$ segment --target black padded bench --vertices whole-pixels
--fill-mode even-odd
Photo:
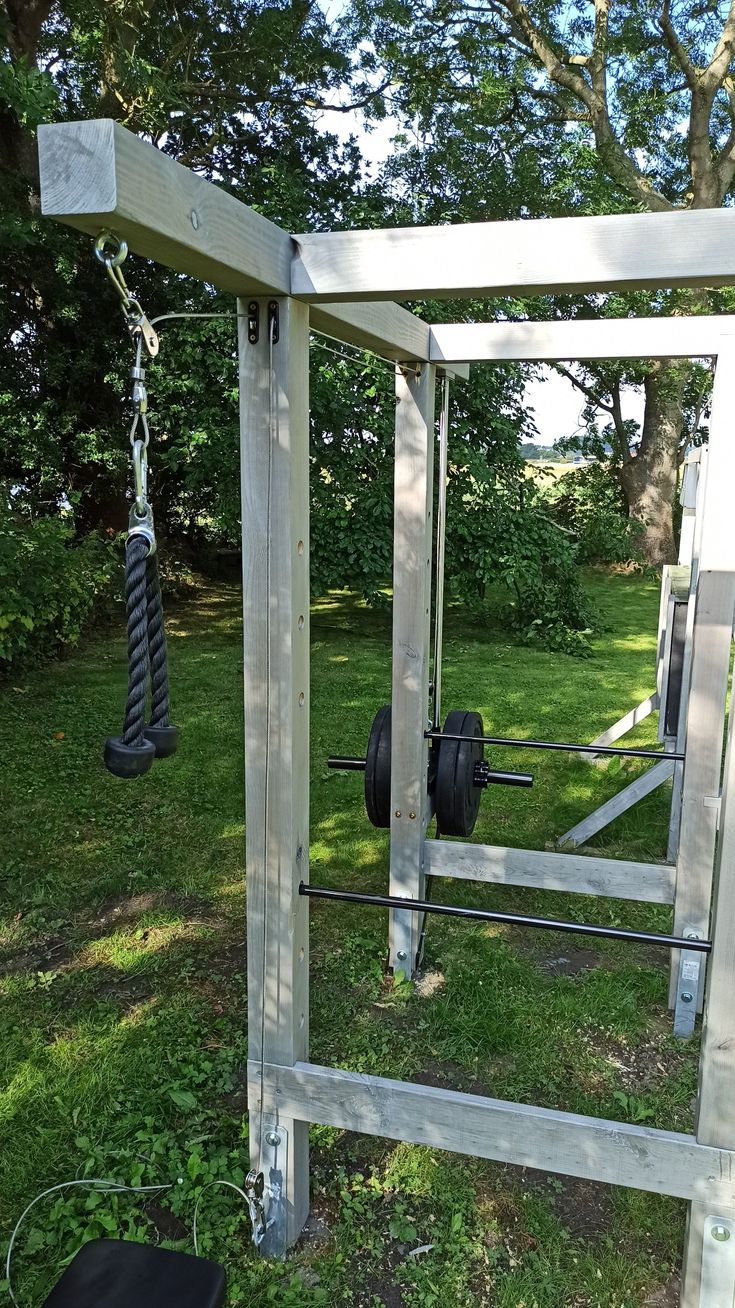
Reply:
[[[215,1262],[133,1241],[93,1240],[82,1246],[44,1303],[43,1308],[223,1308],[227,1280],[224,1269]]]

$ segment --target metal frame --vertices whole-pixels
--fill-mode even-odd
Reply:
[[[265,1249],[278,1254],[297,1238],[308,1213],[308,1126],[311,1121],[682,1197],[690,1202],[681,1308],[732,1308],[733,1265],[722,1234],[735,1231],[735,1009],[735,751],[731,729],[725,766],[696,1133],[689,1136],[313,1066],[308,1058],[308,900],[298,889],[308,878],[308,323],[397,360],[396,544],[394,624],[391,891],[415,900],[426,872],[541,886],[605,894],[637,877],[636,898],[674,903],[674,936],[705,941],[709,933],[724,716],[735,593],[735,558],[729,489],[735,482],[735,441],[727,439],[735,405],[735,331],[732,319],[665,319],[575,324],[483,324],[432,328],[380,296],[438,296],[735,283],[735,212],[724,210],[507,223],[386,232],[319,234],[294,238],[110,121],[43,127],[39,133],[43,211],[89,233],[111,226],[135,251],[244,297],[278,297],[281,338],[253,345],[240,333],[247,789],[249,1084],[251,1166],[264,1174],[270,1205]],[[591,357],[718,355],[695,604],[677,868],[426,841],[425,771],[427,752],[434,369],[457,371],[467,360]],[[393,948],[413,948],[419,919],[404,909],[394,925]],[[683,965],[699,950],[680,951]]]

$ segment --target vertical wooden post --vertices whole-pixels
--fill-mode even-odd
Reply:
[[[707,473],[701,507],[701,525],[689,688],[686,713],[685,752],[673,932],[679,936],[692,931],[704,936],[709,928],[713,872],[717,829],[726,695],[735,597],[735,534],[732,529],[731,489],[735,482],[735,445],[732,430],[735,407],[735,353],[730,346],[718,359],[713,393]],[[680,995],[677,983],[680,958],[673,953],[670,1005],[676,1010]],[[704,972],[702,967],[697,1002],[702,1003]]]
[[[249,341],[248,302],[239,301],[246,785],[246,831],[249,1064],[256,1082],[262,1061],[287,1066],[308,1057],[308,901],[297,893],[300,880],[308,880],[309,799],[309,699],[308,307],[289,299],[256,301],[259,319],[258,342]],[[270,1226],[262,1251],[278,1255],[297,1238],[309,1212],[308,1122],[279,1117],[263,1100],[250,1103],[250,1166],[265,1173],[265,1186],[271,1190]],[[270,342],[269,303],[278,309],[278,342]]]
[[[712,930],[713,948],[710,960],[700,1065],[696,1134],[698,1142],[731,1148],[735,1142],[735,1007],[733,996],[735,992],[735,715],[731,709],[728,745],[724,773]],[[699,1202],[691,1203],[688,1217],[680,1308],[731,1308],[735,1297],[735,1209]]]
[[[431,814],[427,793],[428,743],[423,736],[428,724],[429,698],[431,575],[435,367],[429,364],[396,369],[396,390],[392,675],[391,819],[390,895],[422,897],[424,884],[423,851],[426,830]],[[421,927],[418,913],[393,911],[390,924],[389,967],[410,976],[415,966]]]

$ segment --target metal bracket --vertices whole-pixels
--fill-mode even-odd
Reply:
[[[257,344],[259,339],[260,309],[257,301],[253,300],[248,303],[247,310],[247,328],[248,342],[252,345]]]
[[[702,954],[696,950],[681,949],[679,956],[679,962],[673,1030],[674,1035],[679,1038],[688,1039],[693,1035],[698,1007],[698,1000],[702,969]],[[698,932],[684,930],[685,939],[696,940],[701,939]]]
[[[702,1255],[699,1308],[731,1308],[735,1294],[735,1224],[732,1220],[709,1214],[705,1219]]]
[[[151,506],[146,502],[144,516],[139,516],[135,501],[130,510],[128,524],[128,537],[135,536],[142,536],[148,543],[150,556],[156,553],[156,540]]]
[[[264,1205],[265,1211],[265,1224],[261,1240],[257,1242],[263,1253],[284,1251],[287,1241],[287,1183],[288,1133],[283,1127],[276,1124],[264,1124],[260,1145],[261,1172],[265,1187]]]
[[[280,322],[279,305],[277,300],[270,300],[267,305],[268,319],[268,339],[274,344],[278,343],[280,336]]]

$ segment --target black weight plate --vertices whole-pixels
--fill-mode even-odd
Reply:
[[[391,752],[391,705],[385,705],[378,710],[372,723],[366,754],[365,783],[364,789],[367,814],[371,823],[378,828],[390,828]]]
[[[477,712],[454,710],[449,713],[444,725],[444,733],[467,736],[467,741],[440,740],[435,795],[437,827],[441,835],[456,836],[471,836],[477,819],[482,789],[474,784],[474,768],[483,759],[483,745],[472,738],[484,735],[482,719]]]

